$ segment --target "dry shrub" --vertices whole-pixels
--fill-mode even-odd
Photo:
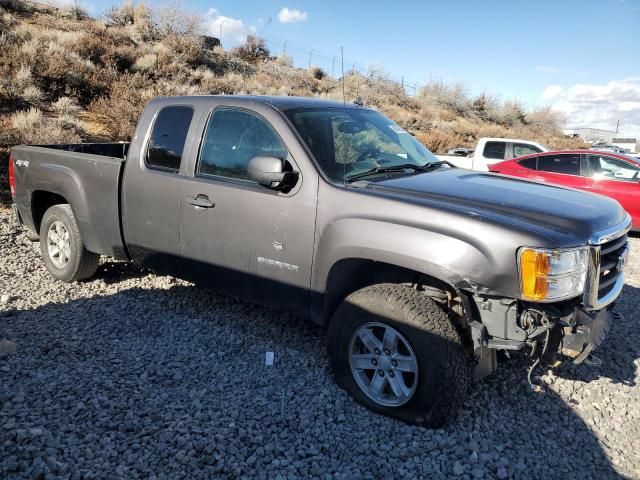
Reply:
[[[562,113],[551,109],[551,107],[545,106],[534,110],[526,115],[526,122],[531,125],[539,127],[544,130],[553,132],[562,130],[564,127],[566,119]]]
[[[169,3],[159,7],[153,15],[153,22],[158,35],[162,38],[170,35],[183,37],[196,37],[204,33],[204,28],[202,15],[187,8],[183,2],[179,0],[171,0]]]
[[[244,61],[254,64],[269,59],[270,55],[270,52],[264,40],[255,36],[249,35],[245,43],[233,49],[231,53]]]
[[[416,138],[430,150],[435,153],[444,152],[449,149],[464,145],[465,143],[464,139],[459,135],[434,129],[425,133],[421,132],[416,134]]]
[[[423,101],[429,104],[438,105],[446,108],[458,114],[463,114],[469,106],[469,101],[467,93],[467,88],[465,84],[461,82],[451,84],[447,84],[441,81],[430,81],[418,91],[417,96]]]
[[[277,62],[281,65],[289,67],[293,67],[293,59],[290,55],[282,54],[276,58],[276,62]]]
[[[51,105],[52,110],[60,116],[74,117],[80,112],[80,107],[77,102],[73,99],[69,97],[61,97]]]
[[[158,61],[158,56],[152,52],[147,54],[143,55],[136,60],[132,68],[133,71],[138,72],[154,73],[157,67]]]
[[[108,94],[100,97],[90,104],[89,111],[105,128],[106,132],[114,141],[129,140],[133,134],[139,117],[149,99],[153,96],[153,92],[148,92],[152,81],[147,77],[140,74],[124,74],[113,83]]]
[[[244,90],[244,80],[242,76],[236,73],[231,72],[222,77],[206,74],[208,75],[203,76],[200,82],[200,86],[204,93],[211,94],[233,94],[238,92]]]
[[[32,108],[28,110],[15,112],[10,118],[9,129],[5,131],[1,143],[7,145],[26,144],[24,143],[36,144],[78,143],[81,139],[78,129],[64,125],[57,119],[46,117],[40,109]]]
[[[317,66],[312,66],[309,70],[310,75],[314,78],[318,80],[323,80],[326,76],[326,74],[323,69]]]

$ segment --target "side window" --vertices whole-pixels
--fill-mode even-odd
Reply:
[[[521,166],[529,169],[536,170],[537,168],[537,163],[538,157],[531,157],[533,158],[529,158],[516,162]]]
[[[532,145],[523,144],[519,143],[513,143],[513,151],[514,157],[518,157],[538,153],[542,152],[539,148]]]
[[[498,159],[502,160],[505,159],[506,146],[506,142],[500,142],[490,141],[485,144],[483,155],[485,158]]]
[[[187,135],[193,115],[193,108],[186,106],[171,106],[161,109],[156,118],[153,126],[145,158],[145,162],[148,167],[173,171],[177,172],[179,170]]]
[[[544,171],[554,173],[572,175],[580,175],[580,154],[560,154],[558,155],[539,156],[537,164],[537,169],[540,171]]]
[[[260,117],[245,111],[229,108],[219,108],[214,110],[207,123],[198,161],[197,172],[199,174],[219,176],[246,180],[250,179],[247,170],[248,163],[253,158],[260,155],[277,157],[285,160],[289,153],[279,137],[268,123]]]
[[[640,166],[612,157],[597,154],[587,156],[587,160],[589,167],[589,175],[595,179],[606,179],[624,181],[638,181]]]

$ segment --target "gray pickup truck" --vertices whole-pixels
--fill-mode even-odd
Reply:
[[[93,144],[13,147],[10,155],[10,180],[17,220],[39,239],[43,261],[54,278],[72,283],[94,275],[100,255],[130,260],[143,267],[209,286],[224,293],[288,311],[328,328],[328,351],[336,381],[359,402],[375,411],[417,424],[440,426],[450,419],[464,402],[470,381],[495,371],[498,351],[536,348],[535,365],[570,357],[577,363],[591,358],[615,317],[610,310],[622,289],[630,218],[617,202],[603,196],[491,174],[460,169],[441,161],[395,123],[372,109],[330,101],[281,97],[202,96],[153,99],[145,109],[130,144]]]

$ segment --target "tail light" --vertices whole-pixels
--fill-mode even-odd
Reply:
[[[14,163],[12,155],[10,153],[8,164],[8,171],[10,190],[12,197],[15,197],[16,193],[16,187],[14,167]]]

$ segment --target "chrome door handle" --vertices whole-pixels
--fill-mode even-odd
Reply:
[[[206,209],[215,207],[215,203],[210,200],[206,195],[200,194],[194,197],[187,197],[187,202],[192,205],[198,209]]]

